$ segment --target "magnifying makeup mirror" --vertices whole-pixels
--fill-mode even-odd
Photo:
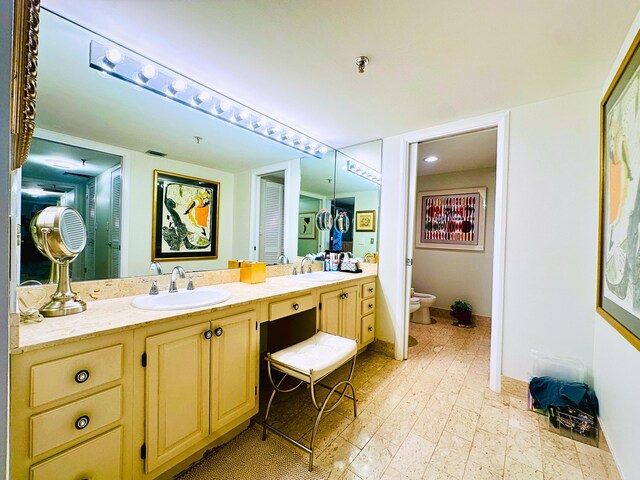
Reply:
[[[44,209],[36,214],[33,218],[30,225],[31,235],[38,250],[58,267],[58,286],[50,301],[40,308],[40,313],[46,317],[64,316],[79,313],[86,310],[86,304],[71,290],[69,265],[84,250],[86,243],[86,231],[84,222],[80,214],[75,210],[69,207],[51,206]]]

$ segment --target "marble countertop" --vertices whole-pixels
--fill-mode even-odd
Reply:
[[[131,303],[136,296],[132,296],[88,302],[86,311],[80,314],[61,317],[49,317],[38,323],[20,325],[18,346],[9,353],[15,354],[115,332],[141,327],[157,321],[178,319],[238,306],[258,301],[269,300],[299,292],[305,292],[334,285],[356,281],[369,277],[376,277],[375,273],[346,274],[346,279],[332,282],[314,283],[304,280],[302,276],[293,277],[289,275],[266,278],[266,282],[257,284],[249,284],[238,282],[211,285],[228,291],[232,297],[228,300],[216,305],[199,308],[181,310],[161,311],[142,310],[132,306]]]

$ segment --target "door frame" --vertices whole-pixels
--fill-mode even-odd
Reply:
[[[499,392],[501,387],[502,363],[502,349],[504,314],[504,287],[506,252],[506,229],[508,170],[509,124],[510,111],[504,111],[445,124],[410,133],[401,137],[402,158],[409,168],[403,172],[403,180],[407,186],[405,229],[406,241],[398,254],[397,260],[405,269],[401,278],[405,295],[401,308],[401,334],[396,340],[396,352],[401,352],[402,358],[407,359],[408,349],[410,288],[411,284],[410,279],[411,267],[406,265],[406,259],[412,259],[414,237],[413,232],[413,225],[416,213],[415,196],[417,180],[417,154],[411,155],[411,145],[454,135],[493,128],[497,128],[496,183],[492,292],[492,304],[490,370],[489,386],[494,391]]]
[[[261,191],[260,182],[262,176],[284,171],[284,205],[283,222],[284,230],[283,243],[285,255],[290,259],[296,259],[297,253],[297,223],[300,187],[300,160],[296,159],[251,170],[251,183],[250,190],[251,194],[249,248],[250,260],[258,262],[259,256],[260,208]]]

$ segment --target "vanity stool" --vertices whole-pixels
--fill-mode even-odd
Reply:
[[[357,341],[323,332],[319,332],[306,340],[272,354],[268,353],[266,359],[269,379],[274,389],[269,401],[265,415],[262,440],[266,440],[266,430],[268,429],[288,440],[309,454],[309,471],[313,471],[313,447],[320,420],[323,413],[333,411],[345,396],[353,401],[354,417],[357,417],[356,396],[355,389],[351,381],[354,371],[357,352]],[[268,423],[269,412],[277,392],[286,393],[294,391],[302,384],[308,384],[313,405],[318,411],[311,436],[309,448],[302,444]],[[339,381],[330,387],[320,382],[337,369],[351,360],[351,368],[347,379]],[[316,384],[330,391],[322,403],[318,405],[315,392]],[[288,376],[295,378],[299,382],[293,387],[286,389],[280,388]],[[276,383],[272,375],[272,368],[285,375]],[[334,393],[338,393],[338,398],[328,407],[330,400]],[[351,389],[352,396],[347,394],[347,388]]]

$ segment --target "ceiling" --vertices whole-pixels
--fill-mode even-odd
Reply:
[[[121,157],[105,153],[41,139],[35,137],[31,143],[30,151],[27,161],[22,168],[22,185],[23,195],[33,196],[28,189],[51,191],[68,191],[73,190],[74,186],[86,183],[89,177],[95,177],[113,166],[120,164]],[[56,197],[60,195],[44,195],[39,193],[38,197]]]
[[[497,146],[497,129],[490,129],[474,132],[451,136],[427,142],[423,142],[418,145],[418,176],[437,174],[492,167],[496,166]],[[424,159],[433,155],[439,159],[434,162],[425,162]]]
[[[217,1],[133,0],[125,1],[93,0],[89,8],[86,3],[62,0],[43,0],[43,6],[58,12],[288,124],[328,144],[340,147],[574,92],[601,87],[628,30],[640,6],[640,0],[540,0],[533,2],[494,0],[487,2],[452,2],[448,0],[221,0]],[[358,75],[353,59],[366,54],[371,60],[364,75]]]

